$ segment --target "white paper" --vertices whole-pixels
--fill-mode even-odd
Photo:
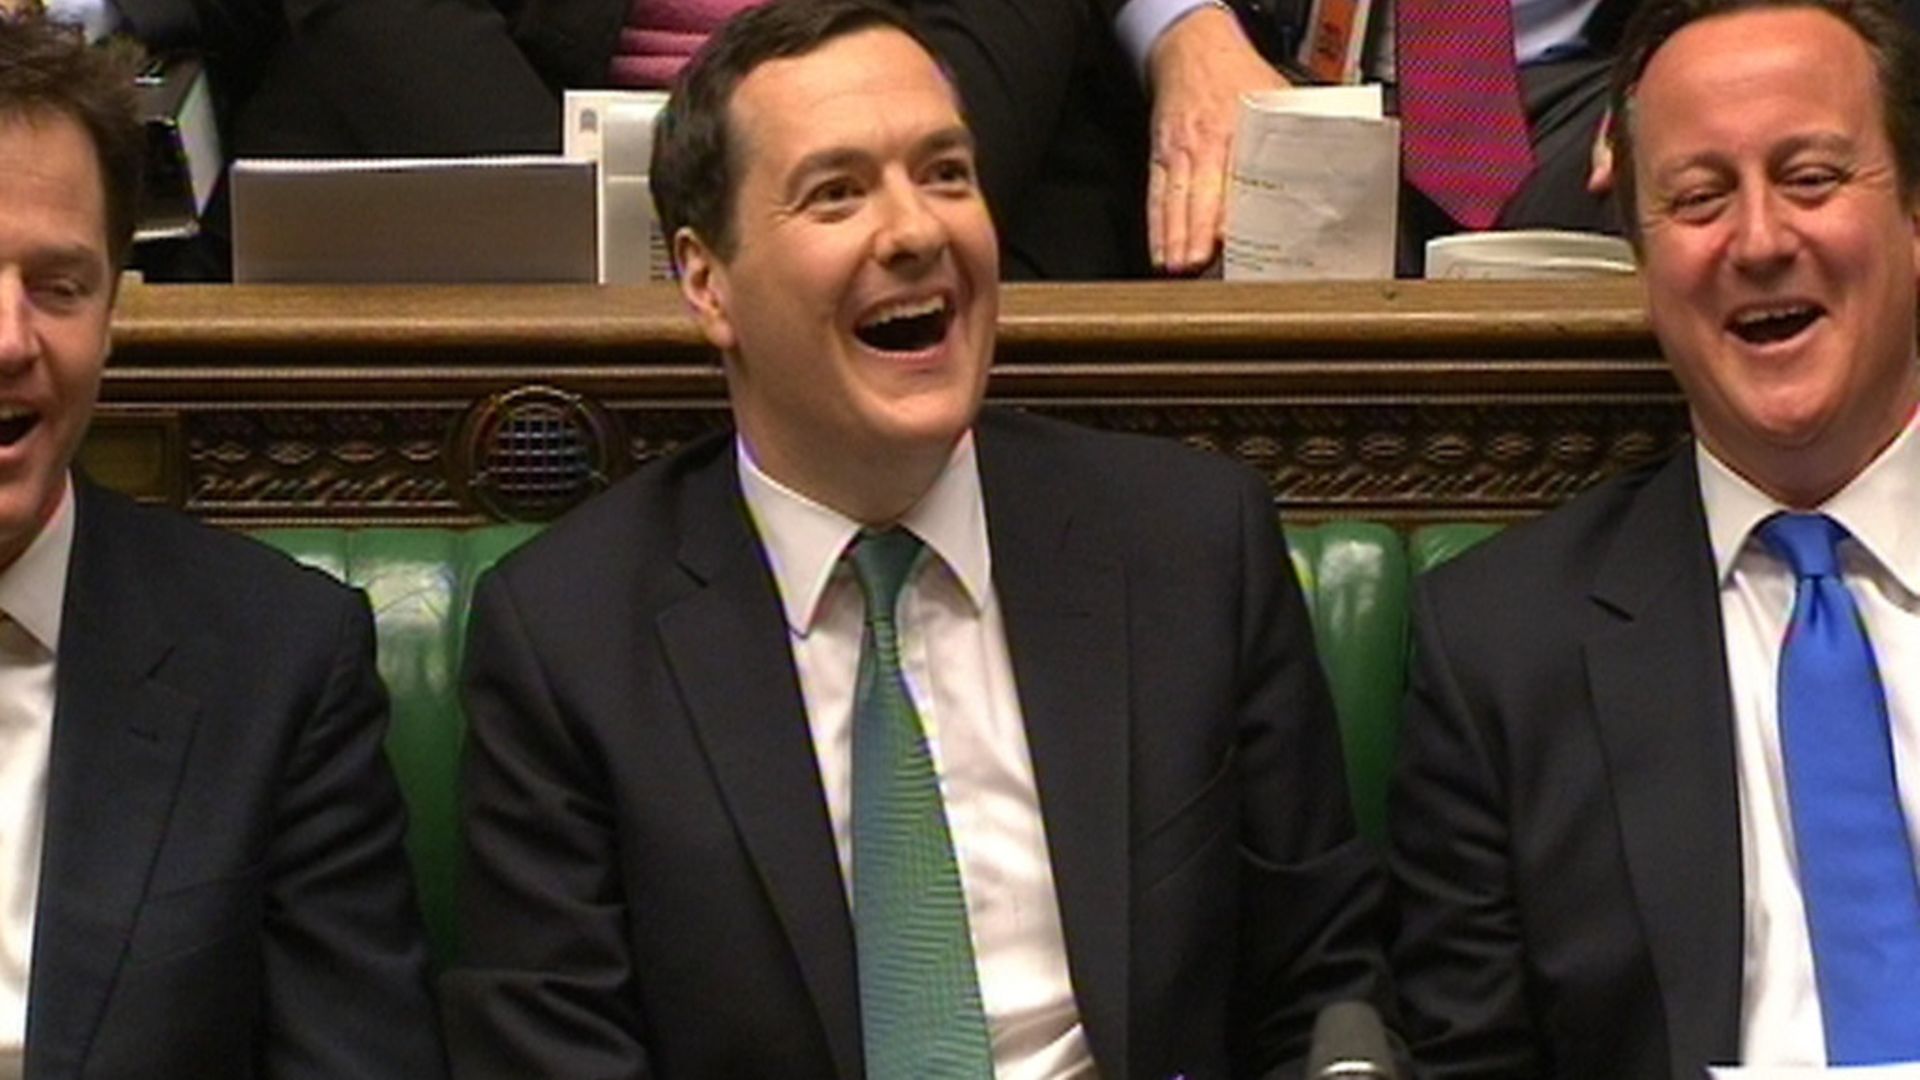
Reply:
[[[208,77],[203,69],[197,72],[184,100],[178,119],[181,143],[188,166],[196,213],[204,212],[225,164],[220,142]]]
[[[1836,1067],[1712,1067],[1707,1071],[1714,1080],[1845,1080],[1920,1080],[1920,1062],[1887,1065]]]
[[[1341,116],[1360,119],[1381,119],[1384,115],[1383,87],[1376,83],[1361,85],[1298,86],[1245,95],[1242,103],[1263,111],[1292,113],[1298,115]]]
[[[1508,230],[1457,234],[1431,239],[1426,247],[1426,277],[1433,279],[1500,279],[1565,280],[1634,274],[1636,266],[1630,245],[1622,238],[1600,234],[1555,230]]]
[[[1399,123],[1383,116],[1379,85],[1293,88],[1243,97],[1229,187],[1224,249],[1224,276],[1230,280],[1385,279],[1393,277],[1398,198]]]
[[[567,90],[564,95],[564,155],[599,163],[595,208],[598,226],[598,281],[603,284],[671,279],[670,257],[650,193],[649,178],[653,125],[668,96],[663,90]]]

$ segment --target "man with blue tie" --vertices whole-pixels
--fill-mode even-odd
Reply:
[[[1914,866],[1920,811],[1920,492],[1920,371],[1915,352],[1916,283],[1920,278],[1920,58],[1911,34],[1882,0],[1657,0],[1630,25],[1613,92],[1617,193],[1640,257],[1650,323],[1690,404],[1696,443],[1670,460],[1629,474],[1433,573],[1416,590],[1416,662],[1390,814],[1402,923],[1394,957],[1413,1050],[1435,1077],[1697,1077],[1705,1064],[1838,1065],[1920,1061],[1920,893]]]
[[[1317,1008],[1382,986],[1374,932],[1380,878],[1351,825],[1331,708],[1264,483],[1232,463],[1171,444],[981,408],[997,324],[997,249],[954,86],[898,10],[872,0],[775,0],[728,22],[686,69],[658,128],[651,179],[691,313],[722,359],[735,427],[637,472],[501,563],[477,590],[468,648],[461,963],[442,983],[456,1076],[487,1077],[1083,1078],[1267,1076],[1304,1056]]]

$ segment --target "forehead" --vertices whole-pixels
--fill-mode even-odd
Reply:
[[[836,37],[805,54],[770,60],[753,69],[738,85],[729,105],[730,124],[737,133],[744,161],[779,166],[820,146],[881,140],[893,135],[915,133],[924,127],[961,124],[955,91],[934,59],[912,38],[892,27],[871,27]]]
[[[1635,91],[1633,119],[1638,140],[1650,156],[1661,136],[1681,136],[1687,141],[1708,140],[1728,150],[1798,134],[1799,124],[1821,124],[1879,132],[1881,111],[1879,84],[1869,45],[1846,23],[1825,11],[1808,7],[1753,8],[1705,18],[1681,28],[1651,56]]]
[[[105,192],[97,154],[85,127],[70,116],[51,110],[0,116],[0,247],[9,251],[25,243],[89,248],[106,258]]]

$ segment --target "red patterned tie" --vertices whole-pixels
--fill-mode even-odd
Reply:
[[[1522,108],[1514,46],[1511,0],[1399,0],[1395,27],[1405,178],[1460,224],[1471,229],[1488,229],[1524,182],[1534,166],[1528,127]]]

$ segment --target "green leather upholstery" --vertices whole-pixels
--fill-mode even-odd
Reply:
[[[1414,576],[1423,573],[1451,559],[1498,532],[1502,526],[1486,523],[1450,523],[1422,527],[1414,531],[1408,542],[1410,568]]]
[[[1363,835],[1378,839],[1384,836],[1387,775],[1391,765],[1404,683],[1408,565],[1406,551],[1399,534],[1385,525],[1363,522],[1335,522],[1315,527],[1288,527],[1288,545],[1313,619],[1316,642],[1339,717],[1356,820]]]
[[[392,697],[392,721],[388,746],[410,808],[409,846],[436,959],[444,963],[454,953],[454,893],[458,859],[456,777],[464,724],[457,703],[458,667],[473,587],[481,572],[536,531],[535,525],[505,525],[462,530],[430,528],[308,528],[261,530],[259,538],[367,592],[376,619],[380,670]],[[1316,641],[1338,710],[1357,819],[1364,834],[1377,839],[1384,834],[1385,793],[1405,678],[1408,575],[1456,553],[1494,531],[1489,525],[1439,526],[1419,530],[1410,547],[1389,527],[1360,521],[1287,529],[1290,553],[1313,618]]]
[[[453,952],[457,836],[456,767],[465,725],[457,705],[458,665],[473,584],[484,568],[536,531],[532,526],[494,526],[470,530],[404,528],[264,530],[257,536],[296,557],[366,591],[376,620],[379,670],[390,692],[392,713],[387,747],[410,807],[408,844],[435,957],[444,962]]]

